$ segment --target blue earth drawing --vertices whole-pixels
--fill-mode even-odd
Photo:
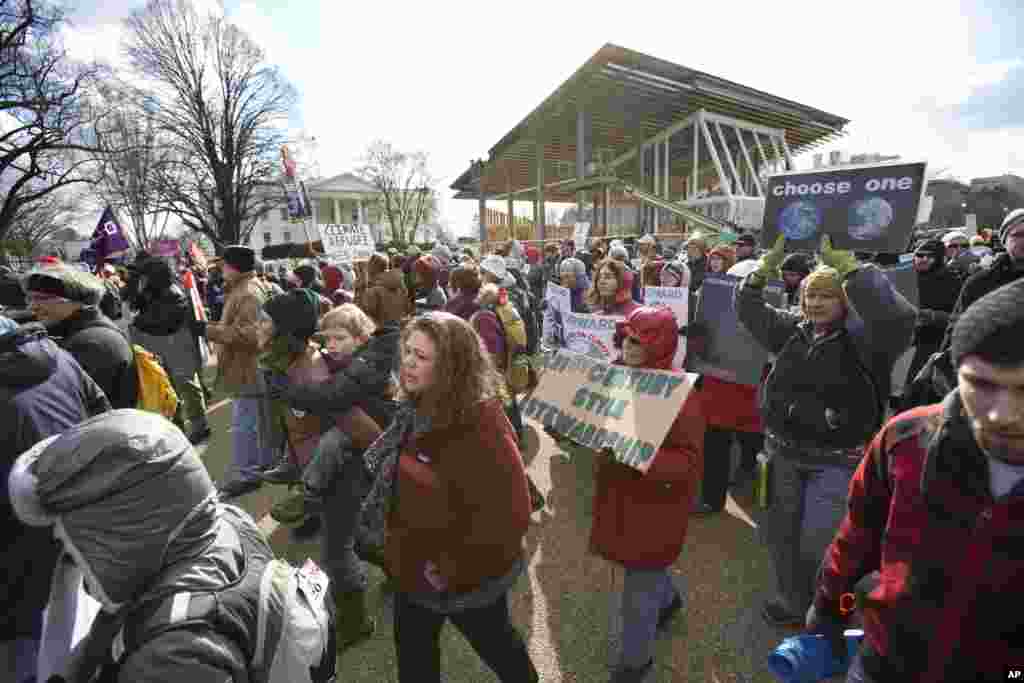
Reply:
[[[893,207],[888,201],[880,197],[873,197],[857,201],[850,206],[848,214],[849,233],[852,238],[860,240],[873,240],[881,237],[888,226],[892,223],[894,215]]]
[[[778,226],[787,240],[804,240],[812,238],[817,232],[821,223],[822,213],[819,207],[812,203],[803,201],[795,201],[783,208],[779,215]]]

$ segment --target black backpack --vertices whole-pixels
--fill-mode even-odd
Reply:
[[[526,327],[527,339],[526,352],[531,355],[536,354],[538,350],[541,336],[541,325],[538,315],[541,308],[537,303],[527,282],[520,272],[514,269],[507,270],[516,281],[516,288],[508,288],[508,298],[515,308]]]
[[[103,314],[112,320],[120,320],[123,316],[123,310],[122,301],[119,289],[112,283],[108,281],[104,281],[105,292],[100,302],[99,307]]]

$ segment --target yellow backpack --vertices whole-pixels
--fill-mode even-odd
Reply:
[[[526,325],[511,302],[493,307],[494,312],[500,323],[505,340],[506,356],[507,357],[505,374],[509,390],[516,394],[522,393],[533,389],[537,382],[537,376],[533,366],[532,359],[527,351],[528,339]]]
[[[138,344],[132,344],[132,348],[137,371],[138,385],[138,396],[137,409],[159,414],[172,421],[174,420],[179,402],[179,398],[167,373],[157,356]]]

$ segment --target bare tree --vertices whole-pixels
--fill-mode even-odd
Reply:
[[[0,239],[4,238],[18,216],[24,216],[27,207],[63,187],[90,180],[87,172],[95,160],[94,149],[87,144],[85,133],[97,112],[83,106],[87,94],[102,72],[98,66],[77,64],[68,58],[60,42],[59,30],[65,20],[61,11],[43,0],[0,0]]]
[[[429,173],[426,154],[422,152],[407,153],[397,150],[389,143],[379,140],[370,145],[363,159],[363,164],[356,173],[375,186],[379,193],[379,205],[385,219],[390,227],[393,240],[401,244],[409,242],[414,238],[416,229],[436,212],[436,192],[433,188],[437,181]]]
[[[154,180],[161,197],[161,209],[175,212],[186,228],[208,235],[219,250],[225,245],[245,241],[262,213],[281,199],[254,190],[274,177],[281,145],[288,141],[283,127],[296,102],[296,92],[276,68],[267,64],[263,50],[243,31],[216,13],[202,16],[188,0],[149,0],[144,8],[136,11],[126,20],[127,34],[124,50],[135,71],[148,83],[143,93],[145,107],[155,115],[171,158],[156,166]]]
[[[168,228],[170,212],[161,210],[162,202],[158,178],[163,166],[171,166],[174,159],[173,151],[167,146],[157,118],[138,102],[138,98],[130,88],[114,85],[104,85],[99,88],[97,106],[108,112],[92,129],[93,143],[100,152],[95,182],[91,186],[93,198],[102,206],[112,206],[120,216],[128,216],[130,230],[125,232],[133,238],[138,248],[147,249],[150,243],[163,238]]]
[[[7,231],[4,239],[0,241],[0,259],[5,255],[28,256],[41,244],[57,237],[59,233],[68,231],[69,239],[79,237],[75,231],[67,226],[78,223],[85,219],[87,210],[79,194],[68,188],[48,193],[37,200],[22,204],[15,215]]]

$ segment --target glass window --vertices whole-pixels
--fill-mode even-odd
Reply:
[[[289,231],[284,231],[283,234],[283,241],[286,243],[291,243],[292,241],[292,233]]]
[[[270,232],[264,232],[263,235],[263,239],[265,244],[271,244],[272,242],[272,233]]]
[[[283,221],[289,221],[288,207],[283,207],[279,209],[280,213],[280,219]]]
[[[359,224],[359,214],[358,205],[352,207],[351,216],[351,220],[352,224]]]

